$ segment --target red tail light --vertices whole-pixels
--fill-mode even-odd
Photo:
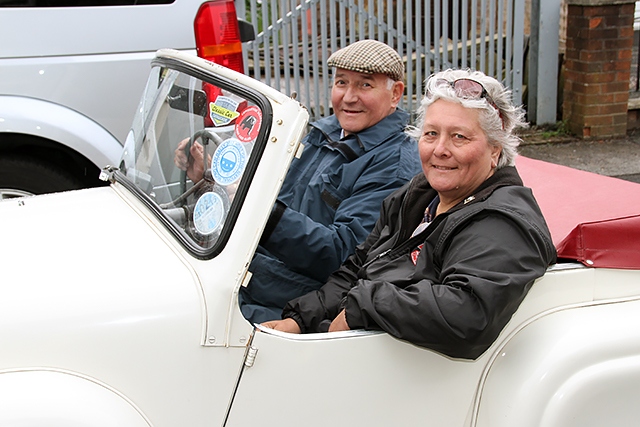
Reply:
[[[194,26],[197,54],[201,57],[239,72],[244,72],[244,68],[242,56],[242,47],[239,27],[235,7],[233,0],[216,0],[202,4],[195,18]]]

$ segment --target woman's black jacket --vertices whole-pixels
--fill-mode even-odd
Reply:
[[[515,167],[505,167],[498,170],[478,188],[474,194],[444,214],[438,215],[424,231],[410,239],[411,234],[423,217],[424,209],[436,195],[422,174],[384,200],[379,219],[370,235],[329,279],[321,289],[289,302],[283,312],[283,318],[292,317],[304,332],[323,332],[342,309],[346,309],[346,320],[351,329],[374,329],[386,331],[393,336],[456,358],[477,358],[491,345],[521,303],[535,279],[543,275],[547,267],[556,261],[556,252],[545,221],[530,189],[524,187]]]

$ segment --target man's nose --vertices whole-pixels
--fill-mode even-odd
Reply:
[[[358,93],[357,88],[350,84],[348,84],[346,89],[344,93],[343,100],[346,102],[353,102],[357,101],[358,97]]]

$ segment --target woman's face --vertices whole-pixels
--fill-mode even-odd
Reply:
[[[501,148],[490,145],[486,136],[480,125],[477,110],[466,108],[457,103],[439,99],[429,106],[427,110],[419,144],[419,150],[423,171],[430,184],[439,194],[441,201],[448,209],[473,193],[480,184],[493,174],[498,161]]]

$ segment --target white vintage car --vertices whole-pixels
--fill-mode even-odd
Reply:
[[[252,325],[238,311],[238,289],[249,281],[247,269],[289,163],[298,152],[308,113],[294,100],[250,78],[185,53],[158,51],[120,163],[102,171],[111,186],[2,201],[0,205],[0,263],[0,426],[373,426],[510,427],[625,426],[640,425],[640,185],[522,158],[517,163],[526,183],[534,189],[548,220],[562,260],[539,279],[495,343],[476,360],[453,359],[375,331],[291,335]],[[176,144],[187,137],[206,145],[206,177],[194,184],[173,164]]]

